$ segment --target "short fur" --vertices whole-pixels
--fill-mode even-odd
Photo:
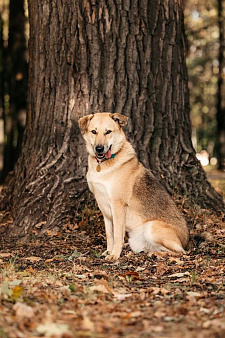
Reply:
[[[89,166],[87,177],[88,184],[90,189],[94,195],[103,214],[106,229],[108,260],[116,260],[120,256],[124,240],[126,230],[129,235],[129,243],[132,250],[137,253],[143,251],[161,251],[185,253],[184,250],[188,242],[189,237],[187,225],[184,219],[169,195],[164,188],[153,175],[150,171],[143,166],[138,160],[135,152],[131,144],[127,141],[122,128],[127,123],[127,117],[117,113],[113,114],[107,113],[97,113],[79,119],[79,125],[86,143],[87,150],[89,154],[88,160]],[[104,148],[104,155],[109,151],[116,156],[109,159],[104,159],[103,163],[98,163],[96,149],[100,145]],[[99,164],[101,168],[100,173],[96,169]]]

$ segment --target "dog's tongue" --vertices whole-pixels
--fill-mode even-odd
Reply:
[[[111,157],[111,150],[109,149],[105,154],[105,158],[108,159],[112,158]]]

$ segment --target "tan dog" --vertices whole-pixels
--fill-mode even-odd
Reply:
[[[107,241],[107,252],[110,254],[105,258],[115,260],[119,258],[123,245],[126,230],[129,234],[129,243],[132,250],[136,253],[143,251],[163,251],[185,253],[184,249],[188,242],[189,235],[186,223],[170,197],[163,187],[148,169],[145,168],[138,160],[135,152],[131,144],[127,141],[122,128],[127,122],[127,117],[117,113],[113,114],[107,113],[98,113],[79,118],[79,126],[84,137],[89,155],[88,161],[89,165],[87,176],[88,185],[95,197],[104,217]]]

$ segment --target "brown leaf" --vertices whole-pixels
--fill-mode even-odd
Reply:
[[[37,262],[43,259],[41,257],[31,256],[29,257],[23,258],[26,260],[33,262]]]
[[[18,302],[13,306],[13,310],[14,310],[17,317],[24,318],[32,318],[34,315],[34,311],[32,307],[28,306],[27,305],[20,302]]]
[[[0,257],[5,258],[7,258],[11,256],[11,253],[0,253]]]
[[[133,281],[134,280],[143,280],[143,278],[141,278],[138,272],[134,271],[128,271],[128,272],[121,274],[120,275],[120,276],[125,277],[131,277]]]

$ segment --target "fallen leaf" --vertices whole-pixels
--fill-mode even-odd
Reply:
[[[119,275],[121,276],[127,278],[125,279],[136,280],[142,280],[142,278],[140,278],[139,273],[135,271],[129,271],[127,272]]]
[[[87,277],[87,276],[83,274],[81,275],[73,275],[76,277],[80,279],[83,279]]]
[[[13,290],[9,289],[9,285],[8,281],[4,281],[0,289],[0,296],[1,294],[5,297],[3,298],[7,298],[12,295],[12,291]]]
[[[32,318],[34,315],[34,311],[32,307],[28,306],[27,305],[20,302],[18,302],[13,306],[13,310],[14,310],[17,317],[26,318]]]
[[[114,293],[114,296],[117,300],[122,301],[126,299],[127,298],[132,296],[132,294],[126,294]]]
[[[85,315],[86,316],[83,316],[82,326],[84,330],[94,331],[95,327],[93,322],[90,320],[90,318]]]
[[[143,267],[137,267],[135,271],[136,272],[143,271],[147,268]]]
[[[141,311],[133,311],[135,312],[131,312],[131,318],[139,317],[143,314],[142,313]]]
[[[22,280],[16,279],[12,280],[14,281],[9,281],[9,285],[12,286],[16,286],[20,285],[21,281]]]
[[[187,295],[192,297],[201,298],[201,294],[198,292],[189,291],[188,290]]]
[[[54,261],[55,258],[54,257],[46,260],[45,259],[45,263],[49,263],[53,261]]]
[[[12,291],[12,297],[15,301],[16,300],[22,295],[23,287],[17,286],[15,286]]]
[[[183,265],[184,263],[185,262],[181,260],[177,257],[170,257],[169,260],[170,262],[174,262],[178,264],[179,265]]]
[[[208,314],[212,311],[211,310],[203,307],[201,307],[200,310],[202,312]]]
[[[37,262],[43,259],[41,257],[31,256],[29,257],[23,258],[26,260],[33,262]]]
[[[160,293],[160,288],[158,287],[150,287],[149,290],[152,294],[156,295]]]
[[[90,289],[92,291],[94,291],[106,293],[110,294],[110,291],[103,285],[94,285],[96,286],[91,286]]]
[[[163,287],[159,288],[161,287],[150,287],[149,290],[153,295],[157,295],[161,293],[163,295],[165,295],[169,293],[169,291]]]
[[[187,271],[183,273],[177,273],[167,276],[169,278],[180,278],[185,276],[189,276],[191,274]]]
[[[11,253],[0,253],[0,257],[5,258],[12,256],[11,255]]]
[[[47,337],[50,337],[54,335],[58,336],[62,336],[64,334],[69,333],[68,325],[64,324],[54,323],[44,323],[46,324],[42,324],[36,327],[36,330],[39,334],[44,335]]]
[[[224,331],[225,327],[225,324],[224,319],[212,319],[214,320],[209,320],[203,323],[202,326],[202,327],[206,329],[210,327],[214,327],[218,329],[223,329]]]
[[[171,292],[166,289],[167,288],[161,287],[160,289],[160,293],[163,295],[165,295]]]

